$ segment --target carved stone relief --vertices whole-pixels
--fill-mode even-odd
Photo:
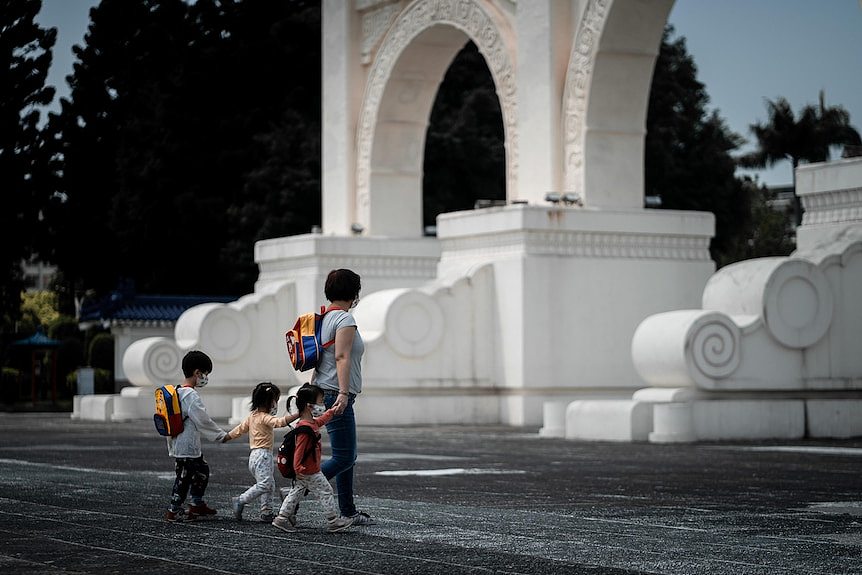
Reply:
[[[419,34],[433,26],[443,24],[453,26],[464,32],[477,46],[486,61],[495,83],[502,111],[506,146],[507,189],[511,194],[516,190],[517,156],[516,51],[511,41],[514,36],[507,21],[490,2],[478,0],[421,0],[413,2],[396,16],[386,32],[372,63],[367,82],[357,129],[357,166],[356,170],[357,208],[357,222],[369,222],[371,160],[375,127],[379,108],[388,82],[397,61],[402,53]]]
[[[563,102],[564,132],[564,167],[564,190],[576,193],[584,199],[584,168],[586,113],[590,86],[600,38],[606,21],[611,0],[590,0],[584,12],[575,40],[567,71]]]
[[[367,65],[371,63],[374,51],[385,33],[389,28],[402,7],[400,0],[380,0],[359,2],[357,8],[361,14],[361,63]]]

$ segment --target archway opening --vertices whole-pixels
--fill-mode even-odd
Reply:
[[[484,58],[474,43],[470,40],[457,54],[450,65],[440,85],[430,114],[425,143],[422,186],[423,196],[423,224],[427,234],[435,229],[436,216],[443,213],[474,208],[484,202],[504,202],[506,198],[506,173],[505,140],[502,112],[493,78]]]

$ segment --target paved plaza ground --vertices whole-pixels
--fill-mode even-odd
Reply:
[[[221,511],[211,520],[172,525],[161,520],[173,482],[172,463],[150,421],[116,424],[71,421],[68,414],[0,414],[0,574],[86,573],[199,574],[220,573],[314,573],[457,574],[461,573],[602,574],[862,574],[862,440],[676,445],[589,443],[539,438],[534,430],[503,427],[360,427],[356,486],[359,506],[377,519],[379,524],[327,535],[317,501],[307,500],[300,506],[300,531],[289,535],[257,521],[235,522],[227,512],[229,499],[250,485],[246,440],[204,447],[212,472],[207,501]]]

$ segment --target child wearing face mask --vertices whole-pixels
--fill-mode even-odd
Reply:
[[[334,498],[332,487],[321,471],[321,452],[319,428],[329,422],[334,414],[334,408],[327,410],[324,405],[324,391],[317,386],[306,383],[298,391],[295,397],[288,398],[288,406],[291,399],[295,399],[300,421],[296,427],[303,425],[311,427],[314,433],[313,439],[307,433],[297,434],[293,464],[297,475],[293,485],[287,493],[283,501],[278,515],[272,522],[272,526],[287,532],[295,532],[297,504],[304,493],[309,492],[316,496],[323,507],[327,521],[327,531],[334,532],[343,530],[353,525],[353,518],[341,517]],[[308,444],[313,441],[313,447]]]
[[[231,503],[233,514],[238,521],[242,520],[244,506],[259,498],[260,502],[260,520],[266,522],[271,522],[274,518],[272,503],[276,493],[276,485],[273,473],[274,466],[272,449],[274,440],[274,429],[284,427],[298,418],[299,414],[288,414],[280,418],[276,417],[278,400],[280,396],[280,389],[268,381],[257,384],[252,393],[251,413],[244,421],[232,429],[224,438],[225,442],[248,433],[250,450],[248,461],[249,472],[255,477],[256,483],[239,496],[232,498]]]
[[[209,416],[197,390],[206,386],[213,367],[212,361],[208,355],[198,350],[192,350],[185,355],[181,364],[184,380],[177,390],[184,423],[183,430],[178,436],[167,438],[168,454],[175,459],[176,480],[173,487],[170,505],[165,515],[165,520],[171,522],[191,520],[216,514],[216,510],[209,507],[203,499],[210,475],[210,469],[202,454],[201,443],[201,436],[220,443],[226,434]],[[187,515],[183,507],[185,500],[190,494],[191,500]]]

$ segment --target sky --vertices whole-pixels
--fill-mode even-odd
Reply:
[[[738,153],[750,151],[753,140],[749,127],[752,123],[767,121],[766,99],[786,98],[797,113],[805,104],[818,104],[820,90],[824,91],[827,105],[841,105],[850,113],[851,123],[862,133],[862,0],[676,0],[668,21],[675,27],[676,36],[685,36],[688,50],[698,68],[698,78],[705,86],[710,97],[709,110],[716,109],[731,130],[749,141]],[[82,43],[87,28],[89,10],[99,0],[43,0],[43,7],[38,19],[41,25],[59,29],[53,63],[47,83],[57,88],[57,97],[50,110],[58,109],[58,98],[69,94],[65,76],[71,73],[74,60],[72,45]],[[790,162],[782,162],[770,170],[740,170],[739,174],[753,175],[767,185],[779,186],[792,183]]]

